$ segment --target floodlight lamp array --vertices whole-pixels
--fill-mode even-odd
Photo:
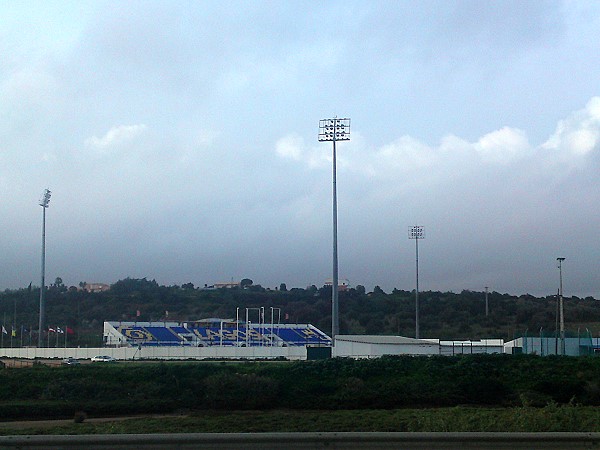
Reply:
[[[318,141],[333,141],[350,140],[350,118],[334,118],[332,119],[323,119],[319,121],[319,132]]]
[[[47,208],[50,200],[51,195],[51,191],[49,189],[45,189],[44,193],[43,193],[39,203],[39,205],[45,208]]]
[[[410,226],[408,229],[409,239],[423,239],[425,238],[425,234],[424,227],[422,226]]]

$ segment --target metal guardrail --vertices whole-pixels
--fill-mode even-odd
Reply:
[[[438,450],[493,449],[530,450],[545,449],[591,449],[600,447],[600,433],[371,433],[348,432],[344,433],[239,433],[165,434],[93,435],[0,436],[0,448],[5,449],[60,449],[83,448],[87,450],[114,449],[128,449],[134,447],[138,449],[246,449],[250,448],[259,450],[270,449],[374,449],[434,449]]]

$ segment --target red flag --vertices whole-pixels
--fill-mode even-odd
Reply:
[[[67,334],[74,334],[74,330],[68,327],[66,327],[66,330]]]
[[[50,327],[48,327],[48,332],[56,332],[56,330]]]

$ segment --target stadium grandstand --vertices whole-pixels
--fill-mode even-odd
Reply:
[[[308,346],[331,347],[332,342],[330,337],[317,328],[310,324],[282,324],[254,323],[237,320],[212,318],[197,321],[179,322],[172,321],[150,322],[118,322],[110,321],[104,323],[104,344],[109,347],[140,346],[164,347],[168,346],[189,347],[212,347],[216,346],[237,347],[287,347]]]

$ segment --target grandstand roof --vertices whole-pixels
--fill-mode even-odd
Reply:
[[[430,340],[418,339],[400,336],[391,336],[369,335],[337,335],[335,338],[336,341],[342,341],[372,344],[392,344],[396,345],[421,344],[425,344],[429,345],[438,343]]]
[[[190,321],[188,322],[199,323],[214,323],[227,322],[229,323],[237,321],[234,319],[213,318],[205,318],[207,319],[202,319]]]

